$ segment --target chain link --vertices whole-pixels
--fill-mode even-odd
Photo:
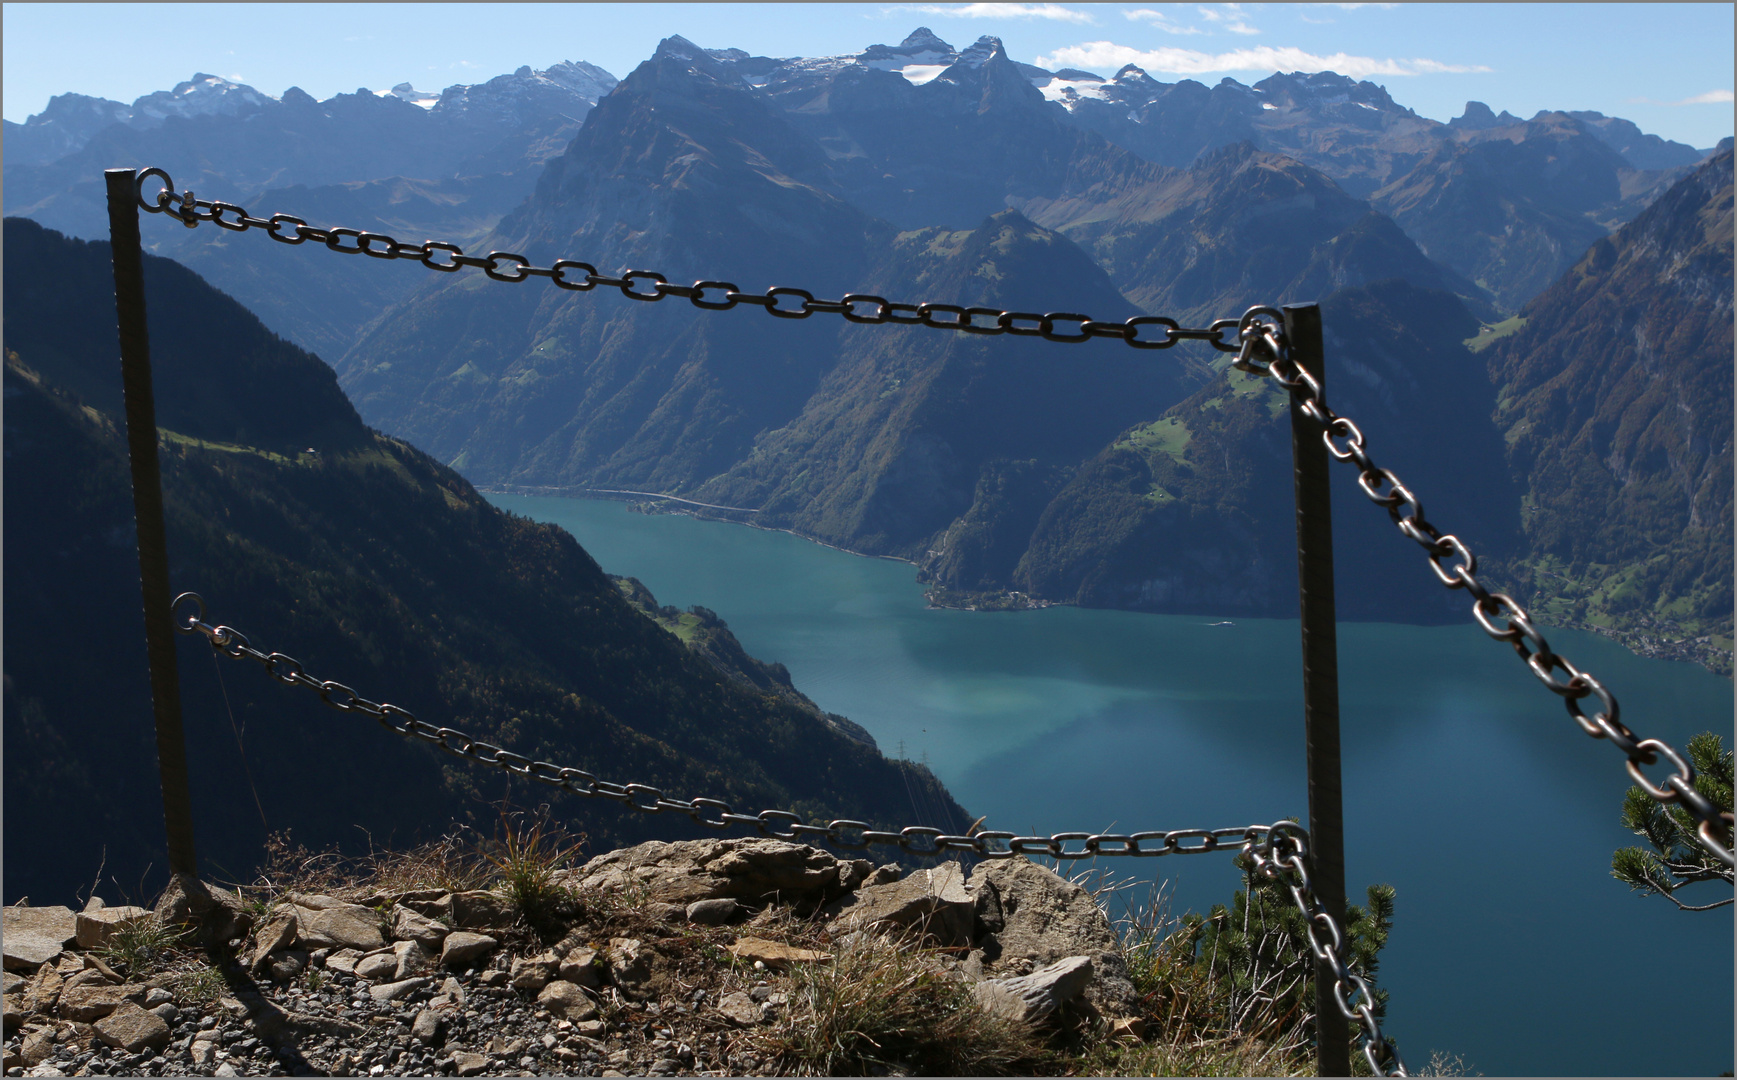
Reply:
[[[1204,328],[1188,328],[1165,316],[1137,316],[1121,322],[1097,321],[1084,314],[1065,312],[1034,313],[936,303],[905,304],[868,294],[847,294],[840,300],[823,300],[802,289],[778,286],[759,294],[742,292],[731,282],[703,280],[688,286],[670,284],[661,273],[630,269],[617,278],[601,275],[591,263],[562,258],[547,267],[536,267],[523,255],[497,251],[481,256],[466,255],[459,246],[438,240],[409,245],[385,234],[342,228],[323,229],[281,212],[262,219],[233,204],[197,199],[192,191],[177,192],[169,175],[161,168],[146,168],[137,173],[136,190],[139,207],[149,213],[170,214],[191,229],[206,221],[230,231],[264,230],[273,240],[293,245],[316,240],[335,252],[392,260],[414,260],[439,273],[480,268],[489,279],[516,284],[537,276],[564,290],[586,292],[601,286],[617,289],[629,299],[652,302],[676,296],[704,310],[723,311],[742,305],[758,307],[775,318],[803,319],[815,314],[836,314],[853,323],[919,325],[971,334],[1039,337],[1051,342],[1080,343],[1096,338],[1118,339],[1134,349],[1165,349],[1187,340],[1204,340],[1221,352],[1237,353],[1241,345],[1222,336],[1239,328],[1238,319],[1221,319]],[[144,195],[145,182],[155,177],[165,185],[149,200]]]
[[[1282,821],[1270,826],[1263,837],[1248,849],[1255,871],[1286,886],[1296,908],[1303,914],[1313,954],[1334,972],[1333,999],[1346,1020],[1361,1027],[1359,1038],[1363,1052],[1375,1076],[1408,1076],[1397,1050],[1384,1036],[1374,1013],[1374,994],[1364,979],[1349,968],[1341,956],[1345,946],[1341,929],[1321,904],[1311,886],[1307,868],[1306,831],[1294,822]]]
[[[806,824],[800,816],[782,809],[738,814],[729,803],[709,798],[679,799],[647,784],[611,784],[584,770],[529,759],[451,728],[428,724],[399,706],[368,700],[346,685],[309,676],[294,657],[255,648],[247,636],[230,626],[206,622],[204,601],[194,592],[177,595],[171,609],[177,632],[203,635],[216,650],[234,659],[252,659],[277,681],[314,690],[325,704],[337,710],[371,717],[395,734],[428,742],[444,751],[582,796],[605,798],[646,813],[678,812],[703,826],[720,829],[743,824],[764,836],[787,840],[818,839],[846,850],[890,845],[916,856],[940,855],[952,851],[969,851],[985,859],[1003,859],[1022,854],[1045,856],[1063,861],[1104,856],[1159,857],[1246,849],[1265,835],[1268,826],[1258,825],[1205,830],[1152,831],[1124,834],[1059,833],[1048,836],[1022,836],[1009,832],[987,831],[953,836],[933,827],[910,826],[895,832],[874,830],[868,823],[849,819],[832,820],[826,825]]]
[[[1696,771],[1684,757],[1662,740],[1638,737],[1621,722],[1617,698],[1595,678],[1552,650],[1523,607],[1507,594],[1490,592],[1476,577],[1476,556],[1458,537],[1443,533],[1425,518],[1422,502],[1393,472],[1374,464],[1358,425],[1334,412],[1325,402],[1320,381],[1291,356],[1282,332],[1282,312],[1271,307],[1251,308],[1239,322],[1241,346],[1233,367],[1254,375],[1271,377],[1291,394],[1303,414],[1322,427],[1324,444],[1333,458],[1357,468],[1359,486],[1370,500],[1385,509],[1402,534],[1421,546],[1437,579],[1448,589],[1464,589],[1473,597],[1472,618],[1495,640],[1508,642],[1543,686],[1563,698],[1568,712],[1587,735],[1608,741],[1627,757],[1627,768],[1635,783],[1661,804],[1677,804],[1699,821],[1696,835],[1701,846],[1729,867],[1734,864],[1730,843],[1734,815],[1721,811],[1694,787]],[[1656,786],[1641,772],[1641,765],[1654,765],[1661,754],[1675,770]],[[1599,710],[1588,716],[1582,702],[1596,697]]]

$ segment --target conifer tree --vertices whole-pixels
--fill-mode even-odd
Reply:
[[[1694,838],[1698,822],[1679,806],[1659,803],[1637,785],[1626,792],[1622,813],[1623,826],[1646,840],[1653,850],[1635,846],[1619,849],[1613,854],[1611,875],[1642,895],[1661,895],[1686,911],[1706,911],[1733,904],[1733,896],[1700,905],[1686,904],[1675,895],[1682,887],[1702,882],[1723,882],[1727,890],[1733,885],[1733,871],[1701,847]],[[1706,731],[1688,740],[1687,755],[1697,774],[1694,787],[1728,816],[1733,808],[1733,756],[1718,735]]]

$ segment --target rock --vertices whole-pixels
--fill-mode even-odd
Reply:
[[[94,1023],[98,1037],[107,1045],[123,1049],[130,1053],[137,1053],[148,1047],[159,1051],[168,1045],[172,1034],[169,1026],[159,1017],[129,1002]]]
[[[15,972],[8,970],[0,974],[0,980],[4,980],[0,985],[0,992],[11,994],[21,992],[26,982],[23,976]]]
[[[46,966],[40,969],[36,977],[28,983],[20,1001],[23,1011],[28,1014],[52,1014],[57,1007],[58,999],[65,990],[65,982],[58,972]],[[98,982],[107,982],[98,975]]]
[[[395,979],[398,968],[398,962],[395,955],[385,952],[380,952],[365,957],[357,961],[354,967],[354,972],[357,977],[372,982]]]
[[[488,1060],[485,1055],[463,1051],[453,1054],[454,1065],[458,1076],[463,1077],[475,1076],[483,1072],[487,1068]]]
[[[50,1063],[44,1063],[24,1071],[23,1075],[27,1077],[62,1077],[67,1075],[64,1071]]]
[[[584,987],[596,988],[602,985],[605,968],[601,962],[597,950],[585,947],[578,947],[568,952],[559,965],[559,978]]]
[[[56,1040],[52,1032],[39,1030],[26,1035],[22,1040],[19,1052],[25,1067],[38,1065],[54,1053]]]
[[[66,979],[61,987],[62,991],[80,986],[89,986],[116,985],[120,980],[112,979],[100,970],[93,968],[87,968]],[[45,1007],[37,1011],[47,1011]]]
[[[446,1021],[439,1011],[433,1008],[424,1008],[417,1015],[412,1025],[411,1037],[428,1046],[437,1046]]]
[[[971,945],[976,918],[974,897],[966,890],[964,874],[957,863],[948,862],[929,869],[919,869],[895,883],[867,886],[830,903],[824,910],[835,917],[836,931],[872,930],[878,932],[898,932],[911,929],[945,947]]]
[[[650,954],[639,939],[612,938],[605,956],[612,980],[618,988],[630,991],[641,990],[650,981]]]
[[[513,959],[509,983],[514,989],[531,992],[540,992],[560,975],[560,959],[552,952],[546,952],[534,957]]]
[[[693,901],[685,908],[685,916],[688,921],[698,925],[713,926],[726,925],[736,921],[744,915],[747,909],[730,897]]]
[[[392,907],[391,937],[400,940],[416,940],[431,950],[438,949],[449,932],[448,928],[436,921],[400,904]]]
[[[396,942],[393,947],[393,954],[396,960],[395,978],[399,980],[406,979],[430,967],[436,957],[420,941],[413,939]]]
[[[795,947],[780,943],[752,937],[740,937],[736,943],[727,947],[728,951],[744,962],[751,963],[759,961],[772,970],[782,970],[793,963],[809,963],[826,962],[832,959],[830,954]]]
[[[250,971],[257,972],[262,969],[271,953],[288,947],[295,942],[299,932],[299,920],[294,911],[280,909],[270,915],[256,937],[256,945],[247,965]]]
[[[423,976],[399,981],[374,985],[369,988],[369,993],[373,1000],[380,1002],[387,1002],[399,999],[430,983],[431,979]]]
[[[217,1043],[214,1037],[208,1038],[202,1036],[196,1037],[190,1046],[190,1055],[194,1065],[203,1068],[208,1068],[213,1064],[217,1050]]]
[[[480,890],[451,893],[450,916],[456,926],[467,929],[492,928],[507,926],[516,920],[516,908],[510,901],[494,893]]]
[[[559,875],[559,883],[578,890],[649,890],[649,900],[687,905],[699,900],[731,898],[760,902],[777,898],[787,903],[805,899],[825,901],[851,890],[868,876],[873,866],[866,860],[842,860],[810,846],[763,838],[735,838],[673,842],[650,842],[600,855],[579,868]]]
[[[219,1077],[235,1077],[237,1074],[233,1066],[229,1062],[225,1062],[217,1067],[213,1075]]]
[[[78,1022],[92,1023],[117,1011],[122,1005],[135,1000],[142,1000],[147,988],[139,985],[125,984],[121,985],[87,985],[64,990],[60,994],[57,1010],[62,1019]]]
[[[734,1023],[744,1026],[758,1024],[764,1020],[764,1012],[759,1004],[752,1000],[748,994],[743,992],[732,992],[722,996],[716,1006],[718,1012]]]
[[[147,992],[142,1004],[147,1008],[153,1008],[160,1005],[174,1002],[174,995],[167,990],[161,987],[152,986]]]
[[[486,935],[464,931],[453,931],[444,940],[439,963],[443,967],[462,967],[490,953],[499,944],[495,939]]]
[[[1091,980],[1093,963],[1089,957],[1076,956],[1048,965],[1025,976],[981,982],[973,985],[973,995],[986,1011],[1017,1023],[1036,1024],[1048,1019],[1063,1006],[1080,997]]]
[[[983,862],[972,873],[968,885],[977,903],[979,945],[985,972],[994,976],[1012,961],[1025,960],[1039,968],[1069,957],[1087,956],[1092,960],[1092,976],[1085,996],[1099,1009],[1110,1017],[1137,1013],[1137,1001],[1118,939],[1107,918],[1085,890],[1022,857]]]
[[[3,1030],[5,1035],[9,1036],[19,1029],[26,1014],[22,1007],[22,1003],[18,995],[6,994],[0,1000],[3,1004]]]
[[[156,1015],[172,1028],[178,1023],[180,1016],[180,1011],[174,1003],[163,1003],[147,1009]]]
[[[117,983],[124,981],[121,977],[99,958],[93,954],[87,953],[78,958],[82,963],[84,969],[93,969],[100,972],[111,981]]]
[[[268,966],[270,977],[274,982],[286,984],[292,982],[300,976],[307,968],[309,953],[301,950],[287,950],[278,954],[271,959]]]
[[[598,1015],[598,1008],[586,992],[573,983],[558,980],[548,984],[537,997],[537,1004],[559,1018],[574,1022],[594,1020]]]
[[[364,956],[359,949],[343,948],[329,953],[325,959],[325,965],[328,970],[344,973],[354,973],[358,962]]]
[[[382,920],[379,914],[371,909],[357,905],[339,903],[322,909],[306,909],[313,912],[311,919],[303,919],[301,940],[307,947],[347,947],[368,951],[384,947],[386,942],[382,932]]]
[[[1145,1021],[1138,1017],[1125,1017],[1115,1019],[1112,1024],[1111,1032],[1113,1038],[1135,1041],[1143,1041],[1146,1033]]]
[[[149,917],[152,913],[146,908],[134,906],[123,906],[82,912],[75,916],[75,939],[79,949],[93,949],[99,947],[118,929]]]
[[[234,938],[247,936],[252,924],[252,916],[243,909],[239,898],[221,890],[213,890],[191,874],[174,874],[167,888],[156,904],[154,913],[166,926],[194,925],[200,938],[208,944],[222,944]]]
[[[0,908],[0,945],[3,949],[3,966],[7,970],[32,972],[60,954],[76,937],[76,918],[69,908],[62,906],[34,908],[15,906]]]
[[[343,906],[352,906],[343,901],[324,894],[306,894],[292,891],[286,894],[289,901],[297,906],[317,911],[326,910]]]
[[[443,984],[440,991],[441,995],[454,1005],[463,1005],[466,1000],[466,994],[458,980],[452,976],[448,976]]]

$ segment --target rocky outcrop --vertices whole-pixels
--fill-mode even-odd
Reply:
[[[128,1074],[177,1075],[328,1074],[465,1075],[559,1072],[656,1075],[772,1072],[776,1064],[736,1038],[789,1019],[805,970],[829,966],[850,949],[926,947],[924,962],[963,988],[979,1008],[1033,1029],[1102,1017],[1106,1031],[1131,1031],[1133,996],[1113,929],[1087,892],[1023,858],[902,870],[775,839],[729,839],[640,845],[599,856],[560,878],[577,900],[564,937],[537,939],[506,896],[482,891],[287,893],[270,902],[254,927],[211,948],[224,985],[202,991],[172,972],[120,972],[76,942],[77,917],[67,908],[5,908],[8,959],[35,965],[5,977],[7,1075]],[[133,908],[92,924],[179,916],[209,942],[247,916],[195,880],[185,879],[150,913]]]

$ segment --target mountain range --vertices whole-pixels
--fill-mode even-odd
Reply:
[[[193,158],[195,146],[254,147],[248,129],[279,133],[294,109],[237,86],[235,108],[151,121],[146,107],[57,98],[91,133],[59,160],[6,164],[6,207],[90,236],[97,164],[165,164],[182,186],[331,224],[521,254],[540,266],[562,257],[763,291],[772,286],[1118,319],[1147,313],[1199,326],[1261,304],[1320,300],[1327,315],[1329,395],[1393,456],[1385,459],[1519,592],[1543,588],[1549,572],[1640,582],[1642,566],[1687,560],[1694,578],[1611,604],[1588,601],[1585,624],[1621,633],[1651,618],[1656,636],[1705,638],[1702,661],[1729,669],[1729,619],[1714,595],[1717,531],[1680,534],[1699,555],[1662,555],[1668,527],[1630,528],[1655,470],[1704,487],[1730,449],[1668,409],[1646,414],[1657,445],[1705,448],[1674,457],[1601,441],[1605,425],[1551,405],[1567,358],[1540,343],[1536,304],[1571,280],[1645,296],[1640,275],[1612,284],[1585,261],[1642,223],[1659,259],[1715,261],[1720,239],[1678,223],[1718,157],[1585,110],[1544,111],[1524,120],[1475,101],[1446,124],[1418,116],[1380,86],[1327,72],[1278,74],[1254,84],[1164,83],[1131,66],[1107,78],[1016,63],[993,37],[959,50],[925,30],[842,57],[772,58],[670,38],[622,81],[589,74],[581,121],[561,129],[555,91],[513,97],[529,105],[491,128],[503,152],[481,157],[457,118],[551,76],[528,71],[433,97],[406,88],[334,97],[309,133],[369,117],[386,149],[449,130],[438,166],[383,152],[365,171],[342,173],[293,153],[214,168],[241,149]],[[816,318],[770,323],[764,312],[629,302],[606,288],[580,293],[338,257],[307,244],[288,255],[260,238],[151,223],[148,242],[208,273],[282,335],[331,359],[362,417],[489,487],[542,491],[628,488],[759,510],[758,521],[858,551],[911,559],[941,602],[980,606],[1049,602],[1281,615],[1292,609],[1282,399],[1269,387],[1226,378],[1222,356],[1191,342],[1158,354],[1103,340],[1072,345]],[[1347,482],[1341,611],[1359,619],[1461,617]],[[1610,528],[1540,527],[1562,462],[1610,476],[1592,487]],[[1637,370],[1683,387],[1730,373],[1668,334]],[[1698,495],[1683,503],[1686,523],[1718,510]],[[1552,443],[1558,421],[1597,434]]]

